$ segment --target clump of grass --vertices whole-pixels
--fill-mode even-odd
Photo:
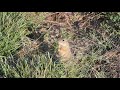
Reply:
[[[120,25],[119,27],[120,21],[120,13],[118,12],[112,12],[110,13],[106,13],[105,16],[106,20],[101,24],[101,27],[105,29],[106,34],[108,35],[108,39],[112,44],[114,47],[120,46],[119,40],[120,40],[119,36],[120,38]]]
[[[26,29],[26,22],[23,16],[22,17],[22,13],[18,12],[0,12],[0,56],[9,56],[9,55],[14,53],[20,46],[20,41],[22,36],[23,37],[27,34]]]
[[[82,57],[81,59],[81,63],[73,63],[70,65],[68,65],[64,63],[57,62],[53,62],[52,58],[51,58],[49,53],[47,53],[45,54],[33,55],[31,59],[28,57],[22,59],[18,59],[17,62],[14,58],[10,57],[9,58],[9,59],[5,57],[1,57],[0,60],[0,76],[4,77],[5,79],[6,77],[13,78],[88,78],[93,77],[90,72],[90,71],[94,65],[94,60],[96,60],[96,57]],[[93,73],[94,77],[100,78],[101,77],[105,77],[104,73],[102,72],[98,72],[96,71]]]
[[[0,70],[1,76],[5,77],[14,78],[68,78],[73,77],[71,78],[77,77],[78,71],[75,65],[71,66],[72,67],[67,67],[67,68],[61,63],[52,62],[52,58],[50,57],[49,53],[45,55],[44,54],[32,56],[34,57],[32,59],[26,58],[25,58],[21,60],[20,59],[15,62],[15,60],[13,58],[8,62],[7,58],[3,57],[0,58],[1,59],[0,62]],[[12,64],[9,63],[11,62]]]

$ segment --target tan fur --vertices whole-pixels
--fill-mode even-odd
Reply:
[[[58,52],[61,58],[61,61],[64,62],[68,61],[72,58],[72,54],[70,48],[70,46],[67,40],[66,39],[62,39],[58,41]]]

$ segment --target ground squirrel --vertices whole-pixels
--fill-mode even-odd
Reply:
[[[66,62],[71,60],[72,59],[72,55],[70,47],[68,40],[64,39],[60,39],[59,41],[58,39],[58,52],[61,60],[59,61],[64,62]]]

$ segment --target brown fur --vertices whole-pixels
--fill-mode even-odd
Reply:
[[[61,61],[63,62],[70,61],[68,60],[72,59],[72,54],[70,48],[70,46],[67,40],[65,39],[60,39],[58,42],[58,52],[61,58]]]

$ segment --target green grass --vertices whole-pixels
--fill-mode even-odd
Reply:
[[[26,24],[27,24],[24,18],[23,16],[22,18],[22,13],[12,12],[13,13],[9,12],[0,12],[0,56],[10,56],[8,55],[13,54],[20,46],[20,41],[22,36],[23,38],[26,34]]]
[[[39,55],[33,56],[33,58],[31,60],[27,58],[25,58],[21,60],[20,59],[15,62],[16,61],[12,58],[13,57],[9,58],[9,62],[7,58],[3,57],[0,58],[0,72],[2,77],[7,78],[87,78],[89,77],[90,79],[91,75],[89,74],[89,70],[93,67],[92,66],[93,63],[91,62],[92,58],[91,59],[83,58],[82,63],[81,61],[81,65],[77,64],[73,64],[69,66],[66,65],[61,63],[52,62],[52,58],[50,58],[49,54],[45,55]],[[104,78],[105,76],[102,72],[98,72],[96,71],[95,73],[96,77],[100,78],[100,77]]]
[[[14,62],[14,59],[10,58],[12,59],[8,62],[9,61],[5,58],[3,58],[1,57],[0,61],[1,59],[0,66],[1,70],[0,71],[2,76],[5,77],[20,78],[63,78],[61,77],[65,78],[67,77],[76,78],[77,76],[77,68],[75,69],[74,67],[76,66],[73,66],[69,68],[64,67],[62,63],[57,63],[57,64],[54,62],[52,62],[52,58],[50,58],[49,54],[47,55],[39,55],[33,56],[33,58],[31,60],[27,58],[22,59],[24,60],[19,60],[16,62]],[[13,64],[8,64],[11,63]]]
[[[119,42],[115,41],[115,39],[119,37],[120,33],[120,25],[119,27],[120,21],[120,14],[119,12],[113,13],[112,12],[106,13],[102,13],[103,16],[107,18],[108,19],[101,23],[101,26],[102,30],[109,36],[105,36],[100,34],[95,30],[94,29],[89,32],[84,38],[88,38],[93,40],[96,44],[94,44],[91,48],[90,54],[89,54],[85,56],[79,56],[80,60],[80,64],[73,63],[72,65],[68,66],[60,62],[53,62],[53,59],[48,51],[46,54],[40,53],[36,54],[38,55],[34,55],[30,56],[33,58],[27,57],[15,59],[14,56],[17,51],[21,46],[21,39],[26,36],[30,32],[27,32],[27,28],[30,27],[34,29],[35,28],[39,26],[42,21],[45,17],[46,13],[36,13],[37,17],[33,17],[34,15],[26,13],[18,12],[0,12],[0,76],[4,78],[89,78],[93,77],[98,78],[105,78],[107,77],[104,71],[99,72],[93,68],[95,66],[95,62],[98,60],[102,60],[101,55],[100,57],[101,52],[106,51],[109,49],[113,48],[113,43],[120,44]],[[63,32],[61,32],[63,36],[63,37],[72,38],[73,36],[63,30]],[[54,47],[56,50],[56,43]],[[44,38],[47,38],[47,34],[46,37]]]

